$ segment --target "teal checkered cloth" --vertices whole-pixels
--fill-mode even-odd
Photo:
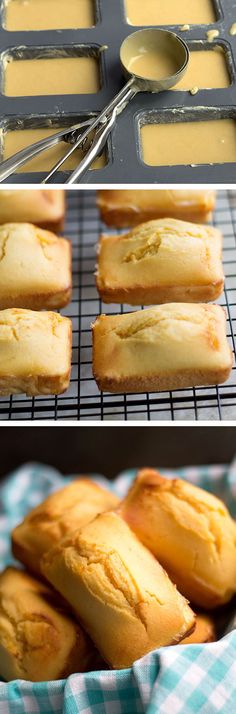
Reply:
[[[104,671],[72,675],[68,679],[54,682],[34,684],[19,680],[7,684],[0,681],[0,714],[7,714],[199,714],[236,714],[236,632],[232,632],[216,643],[200,645],[173,646],[158,649],[134,663],[133,667],[122,671]],[[22,519],[26,512],[40,502],[51,492],[64,485],[65,481],[61,475],[53,469],[35,464],[28,464],[12,474],[2,486],[0,494],[0,542],[1,570],[7,564],[13,562],[10,551],[10,530]],[[161,471],[170,478],[177,475],[222,497],[229,507],[232,514],[236,517],[236,462],[231,467],[217,466],[180,469],[174,472]],[[102,477],[94,476],[94,480],[115,490],[120,497],[124,495],[136,472],[130,471],[121,474],[112,485]]]

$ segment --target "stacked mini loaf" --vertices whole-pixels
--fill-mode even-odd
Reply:
[[[40,561],[43,555],[76,528],[83,526],[103,510],[117,507],[118,498],[112,493],[85,479],[79,479],[50,496],[27,516],[24,522],[14,529],[12,536],[13,554],[28,568],[29,572],[15,568],[7,568],[0,576],[0,676],[7,680],[20,678],[35,681],[46,681],[66,677],[75,672],[104,668],[104,663],[89,637],[75,618],[68,604],[47,584],[43,582],[40,567]]]
[[[98,262],[96,276],[97,289],[102,300],[106,303],[127,303],[131,305],[157,305],[142,312],[98,317],[93,326],[93,372],[99,389],[112,392],[149,392],[171,390],[197,386],[219,384],[227,380],[232,368],[232,353],[226,338],[226,314],[219,305],[208,305],[204,303],[217,299],[223,291],[224,281],[222,262],[222,235],[216,228],[180,220],[190,216],[192,221],[201,213],[203,220],[207,220],[214,205],[214,192],[205,191],[99,191],[98,202],[102,217],[109,225],[123,226],[129,221],[137,227],[123,235],[101,236],[98,248]],[[139,217],[154,219],[137,225]]]
[[[40,587],[37,578],[44,576],[63,597],[68,604],[81,629],[77,640],[78,670],[83,666],[84,651],[86,665],[100,667],[102,658],[111,667],[123,668],[130,665],[136,659],[158,646],[177,643],[192,632],[195,626],[195,616],[184,597],[179,593],[162,567],[145,546],[138,540],[117,510],[120,502],[115,495],[88,480],[80,479],[53,494],[26,516],[25,520],[14,529],[12,536],[13,553],[34,575],[33,591],[41,595],[41,605],[36,607],[41,613],[37,634],[42,633],[45,605],[44,597],[48,598],[47,592]],[[4,614],[6,620],[14,609],[13,578],[22,578],[22,601],[19,606],[21,627],[27,619],[32,619],[36,603],[28,597],[29,584],[28,575],[6,571],[0,578],[0,648],[4,648],[4,661],[9,662],[8,642],[4,634],[7,623],[1,624],[1,606],[7,596],[8,607]],[[18,646],[21,650],[21,666],[26,670],[27,678],[42,678],[42,670],[28,656],[28,640],[20,639],[17,621],[11,638],[17,637]],[[61,622],[62,637],[51,645],[51,655],[54,659],[54,669],[62,670],[61,660],[63,655],[63,666],[68,673],[68,654],[65,662],[63,627],[66,639],[66,626]],[[9,668],[0,667],[0,674],[13,673],[17,670],[18,660],[12,647]],[[55,594],[50,602],[57,612],[60,605]],[[48,678],[51,671],[46,660],[45,669]],[[31,632],[31,646],[33,649],[35,633]],[[57,619],[51,611],[50,623]],[[74,660],[69,659],[71,666],[75,667]],[[69,617],[68,611],[63,611],[63,615]],[[95,651],[99,652],[95,663]],[[95,644],[95,649],[88,638]]]
[[[13,555],[34,575],[10,567],[0,575],[0,675],[7,679],[18,677],[37,681],[66,676],[72,672],[107,666],[120,669],[131,666],[134,661],[157,647],[179,643],[183,645],[214,640],[216,636],[214,617],[207,611],[229,602],[236,590],[236,525],[223,503],[216,497],[184,481],[167,479],[154,470],[145,469],[138,473],[125,498],[120,503],[117,496],[83,477],[54,493],[28,515],[12,532]],[[205,610],[195,614],[189,605],[189,599],[193,606]]]
[[[24,392],[31,397],[40,394],[59,394],[67,389],[70,381],[72,329],[70,320],[53,312],[36,312],[40,310],[60,309],[70,302],[72,286],[71,259],[71,246],[70,242],[32,223],[24,223],[25,219],[58,227],[62,223],[64,216],[64,195],[62,191],[19,191],[4,191],[5,196],[0,198],[0,250],[0,394],[5,395]],[[5,219],[13,217],[18,221],[14,223],[2,223]]]
[[[34,681],[48,681],[66,677],[73,673],[79,671],[83,672],[103,665],[90,640],[81,627],[73,618],[66,604],[50,587],[17,568],[9,567],[0,576],[0,667],[1,677],[7,680],[22,679]]]
[[[181,479],[166,479],[153,469],[143,469],[138,474],[129,492],[120,507],[120,513],[144,545],[149,548],[166,569],[183,594],[198,606],[209,608],[213,608],[228,602],[236,591],[236,525],[222,501],[211,494]]]

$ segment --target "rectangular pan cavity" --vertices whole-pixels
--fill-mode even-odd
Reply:
[[[102,76],[100,58],[100,48],[96,46],[77,45],[73,46],[57,47],[53,46],[28,48],[24,47],[13,48],[2,53],[2,76],[1,89],[2,93],[9,97],[85,94],[98,93],[102,85]]]
[[[57,121],[55,118],[41,117],[28,117],[19,121],[16,118],[3,122],[0,128],[0,150],[1,160],[5,160],[18,151],[31,144],[64,128],[85,120],[88,116],[67,117]],[[29,162],[18,171],[18,173],[47,173],[54,165],[69,149],[71,144],[61,141],[58,145],[48,150]],[[82,150],[76,150],[62,167],[62,171],[71,171],[75,169],[80,162],[83,155]],[[102,155],[98,157],[90,169],[103,169],[108,163],[108,149],[106,148]]]
[[[211,165],[236,162],[236,110],[197,107],[195,108],[175,109],[160,111],[155,111],[139,114],[137,119],[138,125],[138,142],[141,160],[146,165],[159,167]]]
[[[182,79],[173,89],[175,91],[190,91],[194,96],[199,89],[221,89],[229,87],[233,82],[234,76],[233,63],[230,45],[224,41],[218,41],[211,43],[201,40],[194,40],[187,43],[190,51],[190,58],[188,67],[186,73]]]
[[[145,3],[140,0],[124,0],[125,8],[125,14],[128,24],[135,26],[164,26],[168,25],[172,26],[177,25],[205,25],[213,23],[221,17],[221,11],[220,2],[216,0],[165,0],[159,3],[155,0],[145,0]]]
[[[3,7],[3,27],[8,31],[32,31],[92,28],[96,23],[96,8],[94,0],[63,0],[27,0],[5,0]]]

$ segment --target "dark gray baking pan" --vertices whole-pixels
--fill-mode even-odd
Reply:
[[[99,112],[121,87],[123,82],[119,59],[119,49],[124,37],[140,28],[129,25],[126,20],[124,0],[95,0],[96,22],[94,28],[76,30],[11,32],[4,30],[5,0],[0,0],[0,119],[2,140],[8,130],[27,127],[56,126],[69,125],[83,118]],[[208,49],[220,44],[225,52],[231,83],[227,89],[200,90],[193,96],[187,91],[164,92],[160,94],[139,94],[120,116],[107,145],[107,163],[104,168],[88,171],[82,182],[103,184],[122,183],[233,183],[236,178],[236,163],[191,166],[149,167],[142,161],[140,143],[140,127],[147,122],[168,122],[236,118],[235,74],[236,70],[236,37],[229,34],[230,27],[236,20],[236,0],[212,0],[215,13],[215,22],[210,25],[192,25],[188,31],[182,33],[178,26],[168,26],[181,35],[191,49]],[[100,67],[101,89],[95,94],[11,98],[4,95],[4,58],[11,56],[15,58],[52,56],[74,56],[96,54]],[[38,183],[45,177],[43,173],[21,173],[7,179],[7,183]],[[218,29],[219,37],[209,44],[206,35],[207,29]],[[56,183],[64,182],[69,172],[57,173]]]

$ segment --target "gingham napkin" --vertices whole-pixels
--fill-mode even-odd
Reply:
[[[158,649],[135,663],[132,668],[120,671],[105,671],[72,675],[68,679],[54,682],[34,684],[19,680],[7,684],[0,681],[0,714],[144,714],[214,714],[220,712],[224,714],[234,714],[236,710],[236,632],[232,632],[216,643],[201,645],[174,646]],[[36,464],[27,464],[11,475],[2,486],[0,493],[0,563],[1,569],[12,561],[9,534],[13,526],[19,522],[27,511],[38,503],[52,491],[62,486],[65,482],[60,473],[51,468]],[[173,471],[160,470],[170,478],[177,475],[221,496],[227,504],[232,514],[236,517],[236,461],[231,467],[219,466],[180,469]],[[118,495],[123,496],[135,474],[135,470],[122,473],[112,485],[101,476],[93,476],[94,480],[110,488],[114,488]]]

